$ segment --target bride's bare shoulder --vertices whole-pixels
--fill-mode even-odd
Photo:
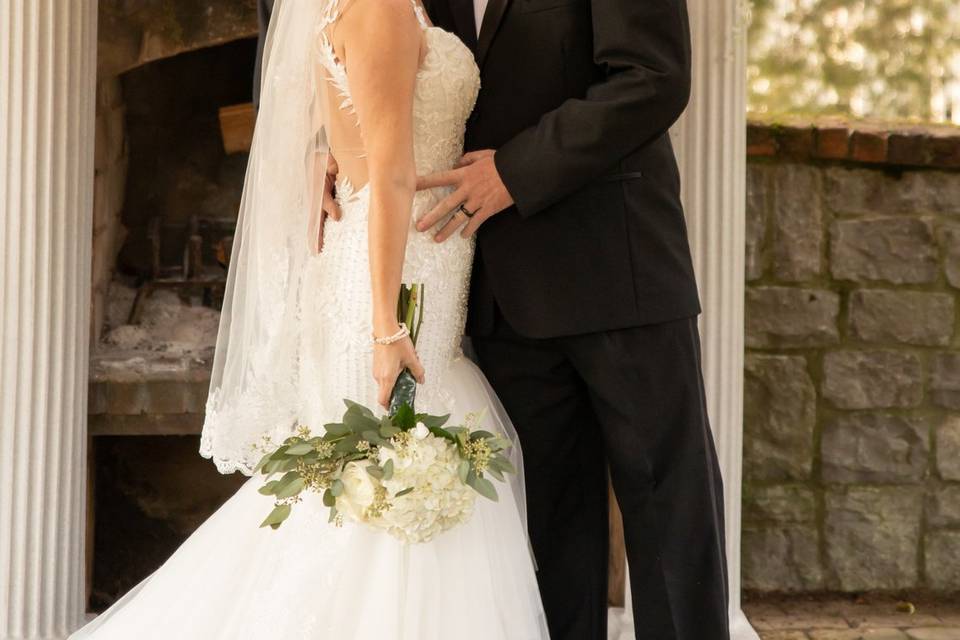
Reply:
[[[417,16],[417,7],[416,0],[346,0],[341,5],[340,16],[341,28],[350,26],[355,29],[364,29],[391,30],[401,33],[415,34],[421,29]]]
[[[419,47],[421,36],[421,26],[417,16],[415,0],[347,0],[342,3],[336,27],[334,41],[337,49],[349,56],[349,50],[370,52],[374,50],[400,52],[397,48]]]

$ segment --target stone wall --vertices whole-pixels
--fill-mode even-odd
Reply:
[[[957,294],[960,289],[960,130],[918,128],[895,131],[864,125],[853,130],[839,123],[772,125],[756,123],[749,130],[746,327],[743,578],[747,589],[766,591],[960,590],[960,339]]]
[[[92,342],[96,341],[106,318],[106,300],[108,287],[112,278],[117,256],[124,241],[126,232],[120,220],[125,198],[128,155],[125,126],[125,107],[119,79],[112,77],[98,81],[96,110],[94,200],[93,224],[91,338]]]

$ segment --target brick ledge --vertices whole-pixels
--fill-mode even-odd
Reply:
[[[960,127],[933,125],[908,125],[892,123],[854,122],[837,119],[802,120],[798,119],[770,121],[752,118],[747,125],[747,155],[751,158],[771,158],[810,161],[847,162],[861,164],[960,170]]]

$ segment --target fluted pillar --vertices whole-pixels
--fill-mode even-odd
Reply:
[[[725,486],[727,548],[731,594],[731,628],[733,640],[755,640],[759,638],[742,613],[740,605],[741,480],[743,419],[744,287],[746,140],[745,78],[746,22],[743,0],[689,0],[694,58],[693,90],[690,106],[674,133],[683,184],[683,194],[704,310],[701,320],[704,368],[709,410],[714,430]]]
[[[730,575],[731,603],[731,631],[733,640],[759,640],[740,607],[741,482],[743,415],[743,333],[746,157],[745,150],[745,83],[746,19],[743,0],[687,0],[690,14],[693,51],[693,82],[690,106],[672,132],[681,171],[684,203],[704,311],[701,320],[704,372],[709,409],[725,484],[727,550]],[[612,637],[622,640],[633,637],[629,606],[612,628]]]
[[[65,638],[81,621],[83,612],[83,563],[86,384],[88,366],[96,44],[96,0],[3,0],[0,4],[0,640],[52,640]]]

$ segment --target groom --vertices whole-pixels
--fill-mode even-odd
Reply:
[[[678,171],[667,132],[688,103],[690,83],[690,48],[685,0],[427,0],[427,8],[435,24],[458,34],[474,52],[482,73],[482,89],[466,133],[467,153],[459,169],[421,178],[420,189],[450,184],[456,191],[420,221],[419,229],[443,241],[454,233],[478,235],[467,326],[481,366],[517,426],[523,445],[530,535],[539,569],[538,577],[552,640],[606,640],[608,536],[608,472],[622,510],[638,640],[728,640],[721,476],[705,409],[696,316],[700,310],[680,200]]]

